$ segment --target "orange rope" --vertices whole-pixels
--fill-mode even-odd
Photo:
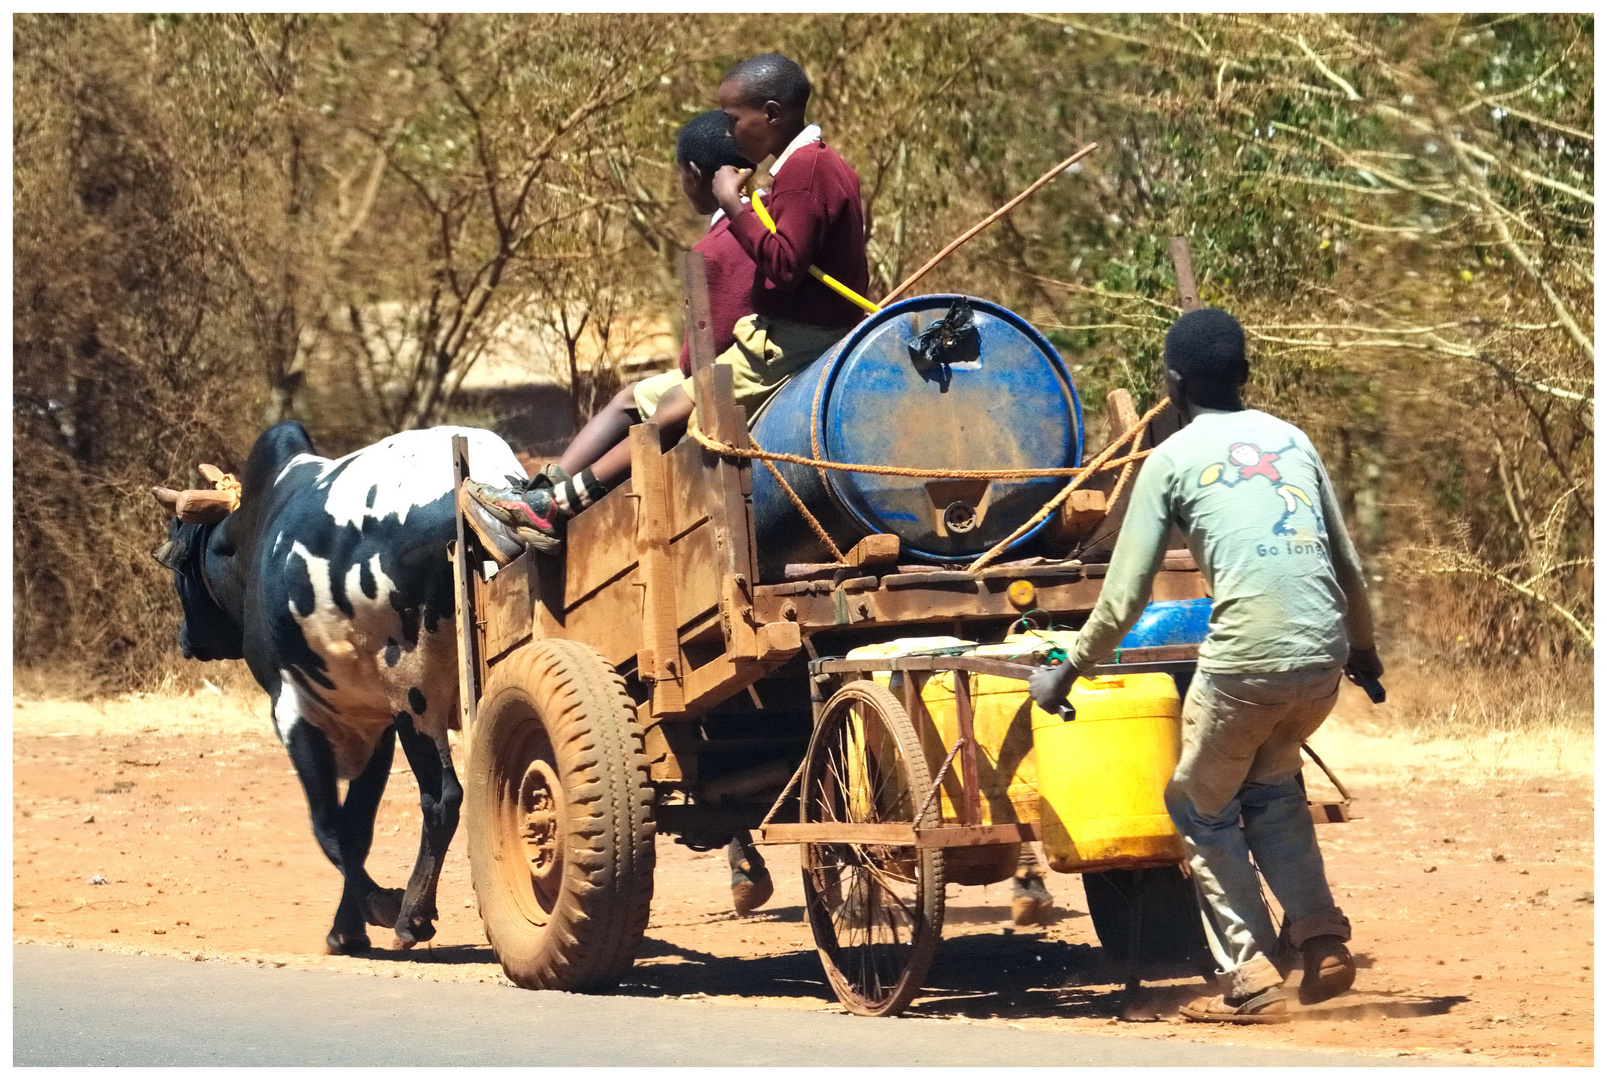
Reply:
[[[990,562],[1022,536],[1048,517],[1096,470],[1115,467],[1108,459],[1122,444],[1130,441],[1136,446],[1149,422],[1169,404],[1169,398],[1163,398],[1115,440],[1091,462],[1085,473],[1076,477],[1030,519],[968,566],[966,571],[975,577]],[[1132,462],[1142,455],[1130,454],[1123,459],[1126,463],[1123,474],[1119,479],[1116,490],[1118,494],[1132,467]],[[1107,508],[1115,502],[1113,497],[1107,504]]]
[[[688,422],[688,433],[706,449],[725,456],[761,460],[781,484],[783,490],[840,565],[845,556],[772,463],[779,461],[810,467],[823,470],[948,479],[1003,479],[1071,476],[1071,481],[1030,519],[966,568],[973,576],[1028,531],[1047,518],[1093,474],[1121,467],[1122,471],[1107,505],[1113,505],[1132,473],[1134,465],[1153,451],[1136,449],[1148,424],[1171,402],[1164,398],[1097,454],[1087,466],[1048,469],[954,470],[918,469],[908,467],[841,463],[792,454],[765,451],[749,436],[753,449],[739,448],[712,438],[700,430],[695,415]],[[820,454],[816,425],[811,424],[812,448]],[[1112,457],[1126,443],[1130,452],[1120,457]],[[816,392],[816,409],[824,382],[824,377]]]

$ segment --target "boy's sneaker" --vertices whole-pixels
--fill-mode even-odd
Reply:
[[[1324,935],[1308,939],[1302,947],[1303,961],[1303,976],[1297,994],[1301,1004],[1310,1005],[1325,1001],[1350,989],[1354,982],[1356,974],[1355,963],[1347,947],[1338,936]]]
[[[528,547],[547,553],[556,552],[561,545],[561,519],[554,504],[550,485],[545,476],[538,476],[527,484],[499,487],[468,479],[463,480],[463,487],[469,496],[492,516],[505,525]]]

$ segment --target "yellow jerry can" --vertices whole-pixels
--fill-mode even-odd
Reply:
[[[1164,790],[1176,766],[1180,750],[1180,701],[1173,678],[1161,672],[1078,679],[1068,697],[1077,717],[1069,722],[1032,707],[1032,724],[1041,804],[1040,835],[1050,866],[1058,872],[1086,872],[1160,865],[1183,859],[1183,844],[1164,807]]]

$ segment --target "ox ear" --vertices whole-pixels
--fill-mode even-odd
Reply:
[[[184,545],[175,539],[169,539],[152,550],[151,554],[154,560],[165,569],[176,572],[181,568],[185,552]]]
[[[160,486],[155,486],[150,489],[154,497],[169,515],[174,517],[178,516],[178,503],[181,493],[172,489]]]

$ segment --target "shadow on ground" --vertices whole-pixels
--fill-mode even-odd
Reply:
[[[1088,1016],[1101,1018],[1119,1014],[1126,998],[1121,993],[1127,969],[1108,963],[1102,950],[1092,945],[1047,941],[1032,934],[1007,931],[999,934],[962,936],[943,942],[917,1002],[906,1012],[909,1016],[991,1018]],[[634,996],[677,996],[690,994],[820,1000],[824,1004],[834,1002],[817,953],[810,949],[752,958],[724,957],[679,946],[648,936],[619,992]],[[1203,985],[1186,966],[1145,965],[1141,970],[1145,980],[1193,979],[1183,1000],[1201,992]]]

